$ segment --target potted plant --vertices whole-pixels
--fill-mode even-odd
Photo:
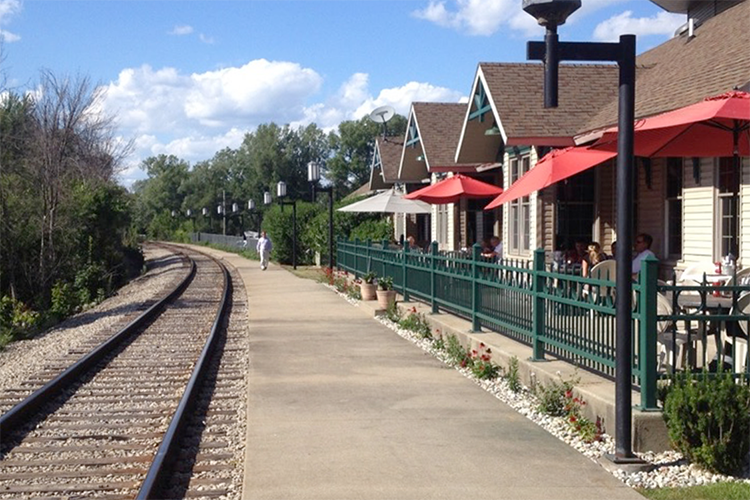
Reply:
[[[389,309],[387,308],[395,303],[396,293],[393,289],[393,278],[390,276],[386,276],[378,279],[378,288],[376,293],[380,309]]]
[[[362,282],[359,286],[362,300],[376,300],[376,291],[377,285],[375,282],[376,275],[374,271],[370,271],[362,276]]]

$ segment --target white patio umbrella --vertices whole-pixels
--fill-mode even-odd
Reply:
[[[424,202],[406,199],[400,194],[391,189],[389,189],[371,197],[338,209],[338,211],[351,212],[370,212],[393,213],[422,214],[426,214],[431,212],[431,206]]]

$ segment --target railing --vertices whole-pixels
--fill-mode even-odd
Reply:
[[[470,254],[440,254],[434,242],[428,252],[415,252],[405,248],[390,246],[387,241],[379,243],[339,240],[337,247],[337,266],[358,276],[372,270],[379,276],[393,276],[395,288],[403,295],[405,301],[415,298],[430,304],[434,314],[441,310],[469,319],[474,332],[486,327],[532,347],[532,359],[543,360],[547,354],[610,378],[614,377],[615,361],[615,329],[614,276],[597,279],[554,271],[546,265],[544,250],[536,250],[533,261],[503,261],[499,263],[481,256],[479,245],[475,245]],[[723,325],[736,325],[743,321],[750,329],[750,316],[741,312],[738,302],[743,292],[750,291],[750,286],[713,287],[708,284],[690,287],[659,285],[657,279],[658,262],[654,259],[646,261],[639,278],[633,285],[634,300],[631,321],[633,344],[633,384],[641,390],[641,409],[657,409],[656,388],[658,378],[676,369],[711,368],[711,351],[704,340],[715,330],[717,340]],[[736,372],[748,372],[747,352],[734,348],[729,366],[721,365]],[[708,295],[717,291],[731,294],[734,307],[723,311],[709,304]],[[681,306],[686,293],[705,298],[695,311]],[[664,300],[657,300],[657,292],[675,302],[673,308],[666,309]],[[702,357],[696,356],[693,348],[699,340]],[[716,354],[720,357],[726,350],[717,342]],[[680,351],[674,347],[679,345],[687,348]]]
[[[226,235],[196,232],[198,233],[190,233],[191,242],[195,243],[198,242],[207,242],[212,244],[221,245],[229,247],[244,247],[252,249],[255,249],[257,238],[249,238],[245,239],[241,236]]]

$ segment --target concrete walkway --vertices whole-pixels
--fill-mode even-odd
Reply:
[[[609,473],[466,379],[373,319],[365,310],[354,306],[318,283],[298,278],[275,265],[262,272],[257,263],[216,251],[239,270],[247,288],[250,320],[250,365],[244,499],[348,499],[445,499],[468,498],[505,499],[636,499],[642,497],[615,479]]]

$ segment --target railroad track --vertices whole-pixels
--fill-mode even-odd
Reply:
[[[205,452],[228,446],[212,435],[202,437],[209,419],[233,418],[232,409],[220,409],[222,383],[217,377],[222,361],[212,357],[213,351],[230,352],[224,368],[229,374],[224,380],[241,377],[241,367],[221,331],[224,314],[231,305],[231,278],[223,265],[203,254],[194,253],[194,269],[161,305],[151,305],[138,319],[147,326],[125,328],[81,359],[0,416],[0,498],[165,498],[163,491],[171,492],[169,497],[205,495],[211,487],[226,484],[224,479],[194,479],[194,475],[211,468],[200,455],[209,455],[209,463],[223,457],[221,452]],[[223,490],[219,486],[209,496],[221,495]]]

